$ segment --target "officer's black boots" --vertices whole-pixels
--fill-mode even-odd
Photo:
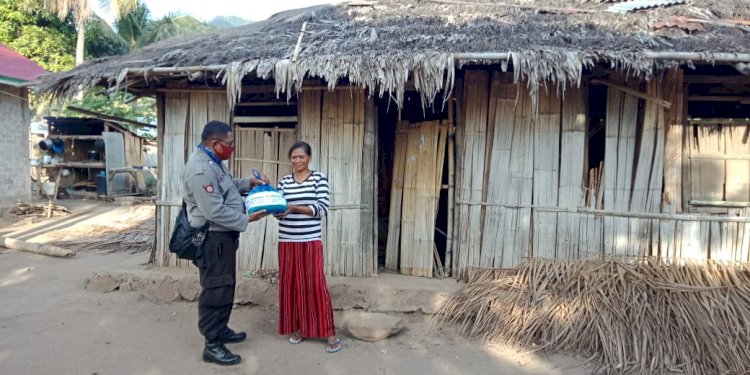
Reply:
[[[217,340],[218,341],[206,341],[206,342],[203,354],[203,360],[207,362],[212,362],[221,365],[227,365],[225,366],[234,365],[240,363],[241,359],[239,355],[234,354],[225,347],[224,344]]]
[[[228,328],[219,336],[218,341],[224,344],[231,343],[237,343],[241,342],[245,340],[247,336],[245,332],[235,332]]]

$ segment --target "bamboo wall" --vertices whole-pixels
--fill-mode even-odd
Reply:
[[[453,157],[449,157],[449,199],[448,251],[445,258],[454,275],[461,278],[470,267],[515,267],[526,257],[573,259],[607,255],[644,255],[750,261],[750,220],[747,208],[730,207],[696,211],[690,201],[698,198],[724,201],[750,199],[747,132],[748,127],[702,124],[686,125],[682,71],[673,71],[641,88],[615,76],[609,77],[604,128],[604,159],[596,169],[588,170],[588,87],[566,89],[563,97],[553,89],[542,88],[535,113],[525,85],[514,85],[508,74],[468,70],[456,87],[455,124],[455,180],[453,176]],[[236,176],[247,177],[251,168],[258,168],[275,180],[290,171],[286,153],[293,140],[305,140],[313,146],[312,168],[327,174],[331,188],[331,209],[324,223],[325,267],[329,275],[368,276],[377,272],[376,182],[377,114],[373,100],[356,90],[306,91],[299,93],[297,128],[236,128],[237,151],[230,167]],[[442,168],[425,168],[421,158],[442,166],[443,146],[452,154],[454,138],[444,136],[451,128],[439,123],[399,124],[396,146],[386,266],[413,275],[432,276],[433,268],[429,245],[434,242],[432,202],[436,201]],[[187,157],[199,141],[201,127],[210,119],[231,120],[224,93],[191,92],[159,95],[159,153],[160,173],[157,218],[157,262],[161,265],[182,265],[166,249],[172,225],[181,205],[181,172]],[[276,267],[277,222],[267,218],[243,233],[238,266],[245,271]],[[640,92],[635,96],[623,86]],[[672,104],[664,109],[662,98]]]
[[[526,257],[569,259],[608,255],[648,255],[741,261],[750,261],[750,220],[745,209],[713,210],[714,216],[683,213],[690,190],[701,184],[726,184],[728,194],[710,199],[748,198],[750,191],[743,173],[750,173],[750,161],[721,159],[721,168],[716,168],[716,159],[710,168],[689,168],[688,158],[696,152],[696,143],[703,143],[702,150],[709,148],[713,154],[740,149],[746,159],[750,149],[736,128],[726,127],[722,134],[708,137],[709,130],[685,131],[682,71],[669,72],[664,79],[646,83],[640,99],[620,89],[627,84],[615,76],[611,77],[607,103],[605,157],[600,168],[588,171],[587,89],[567,88],[562,99],[552,90],[541,89],[537,113],[533,112],[525,85],[514,85],[505,74],[482,71],[467,71],[459,89],[457,107],[457,178],[453,274],[461,278],[470,267],[515,267]],[[661,98],[673,103],[669,109],[663,108]],[[733,178],[728,177],[730,168],[741,171],[732,173]],[[702,191],[723,191],[705,187]],[[695,177],[696,170],[707,174]]]
[[[291,170],[287,155],[288,150],[295,141],[295,128],[281,128],[235,127],[235,152],[231,169],[234,176],[242,178],[250,178],[252,169],[256,169],[266,175],[274,185],[285,175],[289,174]],[[278,269],[278,220],[272,217],[267,217],[257,222],[251,223],[246,231],[241,234],[238,255],[238,268],[245,270]]]
[[[158,119],[158,136],[159,146],[158,150],[159,176],[157,193],[156,232],[156,248],[154,261],[161,266],[189,266],[189,262],[177,259],[168,249],[168,245],[175,219],[181,209],[182,195],[182,173],[188,157],[199,143],[203,126],[210,120],[231,121],[225,93],[191,92],[172,92],[159,95],[157,99]]]
[[[333,92],[325,91],[304,91],[300,94],[298,131],[300,139],[310,143],[313,149],[312,167],[327,175],[330,188],[330,209],[324,224],[325,267],[327,274],[335,275],[365,277],[377,273],[376,186],[375,162],[376,158],[376,113],[373,98],[366,98],[362,90],[337,90]]]
[[[372,99],[366,99],[362,91],[337,90],[333,92],[309,91],[301,92],[299,105],[300,121],[297,128],[259,127],[235,127],[236,152],[229,166],[234,176],[248,178],[253,168],[261,171],[275,182],[291,171],[287,155],[288,149],[298,139],[307,141],[313,148],[312,169],[321,171],[328,176],[331,193],[331,207],[327,218],[324,222],[325,266],[327,274],[364,277],[377,272],[376,251],[375,189],[376,113]],[[158,97],[159,119],[159,154],[160,174],[157,204],[157,244],[155,260],[160,266],[185,266],[190,263],[176,259],[168,250],[168,244],[175,218],[181,208],[182,190],[182,172],[186,160],[200,141],[200,133],[206,122],[213,119],[231,122],[225,94],[195,91],[188,93],[167,93]],[[249,224],[248,230],[242,233],[238,253],[238,269],[251,271],[277,268],[278,222],[273,217]]]

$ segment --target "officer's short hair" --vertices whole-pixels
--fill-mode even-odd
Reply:
[[[201,137],[201,141],[204,142],[215,139],[224,139],[228,133],[232,132],[232,128],[227,124],[220,121],[214,120],[209,122],[204,126]]]

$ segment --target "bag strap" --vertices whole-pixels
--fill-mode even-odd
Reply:
[[[186,202],[183,198],[182,203],[182,208],[181,208],[184,213],[185,218],[189,224],[190,222],[189,218],[190,219],[187,211],[187,207]],[[208,229],[212,223],[208,220],[206,220],[205,224],[201,227],[206,229]]]

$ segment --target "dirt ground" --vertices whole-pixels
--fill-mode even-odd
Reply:
[[[241,365],[227,368],[201,362],[202,339],[196,328],[197,308],[195,303],[181,302],[162,304],[151,302],[138,292],[96,293],[83,290],[85,280],[95,272],[116,272],[141,267],[148,259],[148,253],[85,251],[70,259],[60,259],[0,249],[0,374],[352,374],[585,374],[590,371],[580,365],[582,360],[560,355],[527,354],[502,346],[467,340],[449,332],[434,332],[429,329],[429,314],[400,314],[407,328],[396,336],[377,343],[362,342],[348,335],[342,327],[336,326],[345,346],[341,353],[327,354],[323,342],[307,341],[295,347],[275,333],[277,313],[276,308],[243,306],[233,311],[230,327],[249,332],[247,342],[230,345],[231,349],[243,357]],[[103,221],[96,215],[112,215],[115,210],[126,216],[139,211],[135,208],[85,206],[92,210],[76,220],[59,224],[58,228],[70,227],[83,220]],[[4,221],[0,233],[15,233],[31,240],[50,232],[12,225]],[[336,320],[341,323],[343,311],[336,311]]]

